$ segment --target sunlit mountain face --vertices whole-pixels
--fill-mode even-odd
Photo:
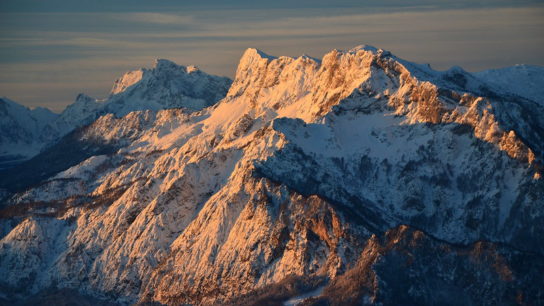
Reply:
[[[0,305],[464,305],[544,305],[544,35],[544,5],[536,0],[451,1],[443,0],[321,1],[203,1],[196,3],[132,1],[95,2],[18,0],[0,3],[0,225]]]
[[[237,305],[456,304],[539,304],[543,298],[543,272],[544,188],[543,182],[544,106],[541,93],[524,79],[542,80],[544,69],[537,66],[519,66],[473,74],[457,67],[442,72],[401,59],[387,51],[369,46],[360,46],[347,51],[333,50],[320,59],[308,57],[274,57],[251,47],[242,55],[233,81],[160,59],[154,68],[129,72],[116,81],[109,99],[101,101],[82,95],[60,115],[39,115],[11,101],[3,100],[3,140],[30,146],[43,139],[41,150],[27,159],[7,166],[0,174],[2,190],[0,264],[3,303],[37,303],[71,301],[105,304]],[[5,134],[14,125],[31,130],[23,116],[36,118],[36,126],[64,127],[53,139],[33,138],[36,134]]]

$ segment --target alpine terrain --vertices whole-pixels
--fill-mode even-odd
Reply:
[[[401,59],[387,51],[364,45],[347,51],[332,50],[320,60],[309,57],[273,57],[255,49],[247,49],[240,60],[234,81],[209,75],[192,66],[179,66],[167,60],[159,60],[154,68],[129,72],[116,82],[109,98],[101,102],[82,95],[59,116],[39,108],[31,111],[4,98],[0,103],[2,155],[27,145],[36,148],[34,157],[0,172],[1,203],[0,216],[0,304],[50,304],[74,301],[80,304],[123,305],[544,305],[544,92],[544,67],[519,66],[470,74],[458,66],[444,72]]]
[[[227,78],[208,75],[194,66],[184,67],[164,59],[158,59],[154,68],[132,71],[115,81],[114,85],[108,98],[101,100],[94,99],[84,94],[79,94],[74,103],[70,105],[60,114],[56,114],[44,108],[38,108],[31,110],[6,98],[0,98],[0,169],[30,158],[36,155],[76,128],[89,124],[101,116],[109,113],[119,116],[123,116],[133,111],[142,110],[155,110],[184,107],[189,111],[199,110],[212,104],[224,97],[232,81]]]

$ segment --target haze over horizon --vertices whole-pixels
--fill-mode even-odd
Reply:
[[[29,107],[43,106],[58,112],[71,103],[79,92],[100,98],[107,95],[115,79],[127,71],[152,66],[155,58],[166,58],[182,65],[196,65],[208,73],[233,77],[240,56],[247,47],[255,47],[273,55],[297,56],[305,53],[318,58],[332,49],[348,49],[361,44],[368,44],[389,50],[398,56],[411,61],[430,63],[433,68],[443,70],[455,65],[474,71],[520,64],[544,65],[544,7],[540,1],[455,1],[419,0],[407,4],[403,1],[371,1],[362,5],[355,1],[343,0],[330,4],[326,1],[299,1],[295,4],[284,1],[261,3],[246,1],[232,1],[227,5],[220,1],[210,1],[194,4],[180,4],[176,1],[163,1],[151,4],[145,1],[87,2],[59,0],[50,1],[24,0],[20,1],[3,1],[0,5],[0,55],[0,68],[3,72],[0,78],[0,94]]]
[[[544,0],[276,0],[272,1],[88,0],[1,0],[0,5],[0,276],[0,305],[240,305],[249,306],[272,305],[339,306],[350,305],[544,305],[544,11]]]

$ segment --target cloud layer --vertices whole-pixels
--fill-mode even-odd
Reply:
[[[0,96],[7,96],[28,106],[44,106],[60,111],[81,91],[99,97],[107,95],[113,80],[125,71],[152,65],[154,58],[168,58],[185,65],[196,64],[209,73],[233,76],[239,57],[247,47],[256,47],[274,55],[296,56],[305,53],[318,58],[333,48],[347,49],[360,44],[371,44],[391,51],[401,57],[418,62],[429,62],[434,68],[445,69],[453,65],[459,65],[473,71],[522,63],[544,65],[544,41],[544,7],[527,0],[516,6],[471,7],[463,1],[447,6],[438,6],[431,1],[419,1],[417,6],[392,6],[396,1],[385,2],[390,6],[352,6],[349,1],[341,1],[331,8],[325,1],[313,2],[313,6],[303,9],[290,9],[280,1],[275,6],[264,9],[254,5],[241,9],[243,1],[235,1],[239,7],[221,9],[195,6],[181,9],[166,1],[164,6],[153,12],[140,11],[141,2],[135,1],[131,11],[98,11],[88,8],[58,12],[25,10],[24,5],[31,2],[24,0],[19,6],[3,4],[0,22]],[[494,4],[508,4],[506,0]]]

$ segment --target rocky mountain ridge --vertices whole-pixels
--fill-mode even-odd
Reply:
[[[37,154],[40,148],[40,144],[46,142],[51,141],[47,135],[42,133],[57,116],[57,115],[44,108],[39,108],[31,110],[6,98],[0,98],[0,160],[0,169],[8,167],[13,163],[25,158],[27,154]]]
[[[211,105],[223,98],[232,82],[228,78],[210,75],[193,66],[185,67],[163,59],[157,59],[154,68],[148,69],[144,68],[128,72],[116,80],[108,98],[100,100],[81,94],[77,96],[74,103],[69,105],[59,114],[55,114],[44,108],[39,108],[31,110],[5,98],[0,101],[4,105],[2,114],[2,129],[0,135],[0,144],[2,148],[0,152],[0,157],[9,161],[16,159],[29,159],[55,143],[61,138],[75,129],[89,124],[105,114],[113,114],[118,117],[122,117],[133,111],[144,110],[150,110],[157,111],[162,109],[179,108],[185,108],[190,111],[195,111]]]
[[[541,178],[544,139],[541,103],[500,89],[457,67],[442,73],[398,58],[386,51],[366,45],[347,51],[334,50],[318,60],[306,56],[276,58],[249,48],[240,60],[235,79],[224,99],[213,106],[194,112],[181,109],[132,112],[121,118],[106,115],[80,131],[74,141],[93,139],[97,144],[120,143],[109,153],[95,155],[47,179],[38,186],[10,196],[1,212],[0,271],[6,276],[2,286],[6,299],[16,299],[51,288],[67,288],[115,303],[212,304],[282,303],[305,292],[318,292],[303,301],[307,304],[396,304],[405,302],[467,304],[538,304],[544,301],[543,281],[537,274],[544,266],[541,232],[544,228],[544,184]],[[122,88],[141,76],[134,75],[115,86]]]

